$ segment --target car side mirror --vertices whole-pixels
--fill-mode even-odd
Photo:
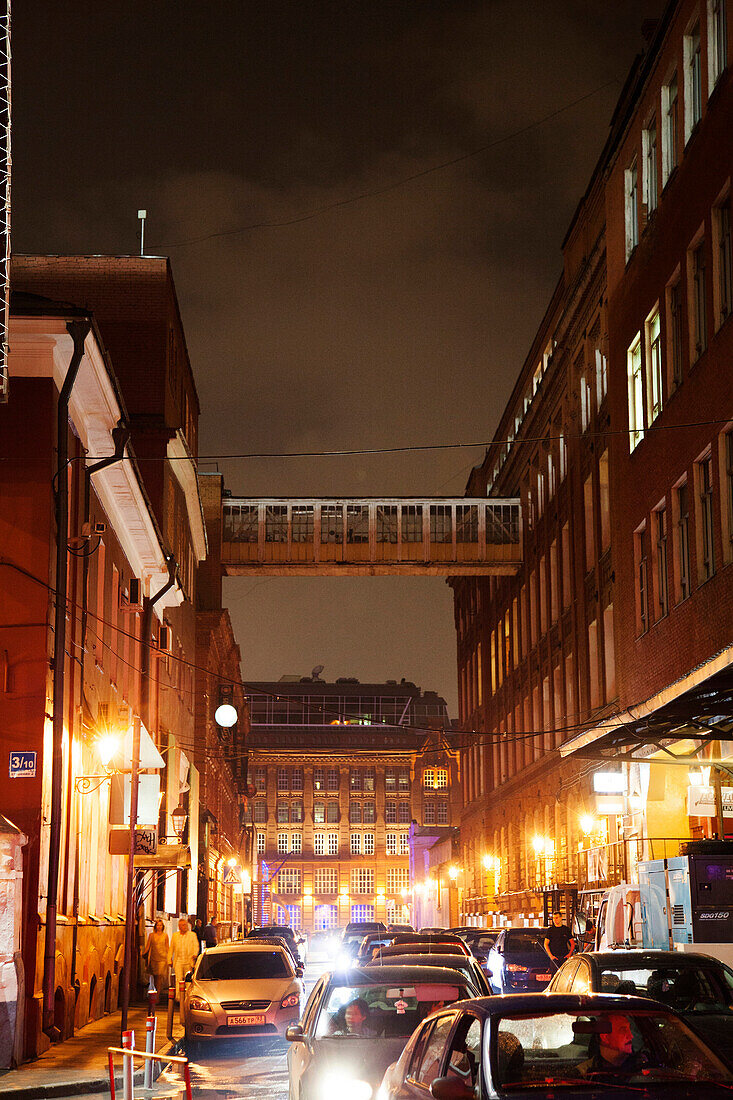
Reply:
[[[193,979],[193,973],[194,972],[190,971],[185,974],[184,978],[184,982],[189,983],[191,983]]]
[[[474,1100],[475,1094],[474,1089],[470,1087],[463,1081],[456,1077],[439,1077],[433,1081],[430,1087],[430,1091],[435,1100]]]
[[[305,1042],[305,1037],[302,1026],[298,1024],[287,1026],[285,1037],[288,1042]]]
[[[301,966],[297,966],[295,972],[297,977],[302,977],[304,973],[304,968]]]

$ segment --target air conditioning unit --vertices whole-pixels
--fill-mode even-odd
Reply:
[[[120,588],[120,609],[124,612],[133,612],[142,611],[143,607],[143,602],[142,585],[139,578],[131,578],[129,582],[127,592]]]
[[[170,626],[162,625],[158,629],[158,650],[165,653],[172,653],[172,630]]]

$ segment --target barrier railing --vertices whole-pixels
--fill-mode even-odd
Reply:
[[[132,1045],[120,1047],[108,1047],[108,1057],[110,1088],[110,1100],[116,1100],[116,1092],[114,1072],[114,1055],[121,1055],[123,1059],[123,1100],[133,1100],[132,1088],[133,1072],[133,1062],[135,1058],[153,1062],[163,1062],[181,1066],[186,1093],[187,1100],[192,1100],[189,1061],[187,1057],[148,1052],[136,1049]],[[123,1040],[128,1036],[133,1034],[128,1032],[123,1036]]]

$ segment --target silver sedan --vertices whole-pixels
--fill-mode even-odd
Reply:
[[[208,949],[198,958],[192,974],[187,975],[184,999],[184,1020],[186,1040],[189,1044],[232,1038],[271,1036],[284,1036],[288,1026],[297,1021],[300,1015],[303,986],[291,956],[284,947],[243,942]]]

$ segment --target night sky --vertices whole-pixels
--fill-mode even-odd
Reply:
[[[170,255],[202,409],[200,450],[203,457],[255,451],[311,451],[490,440],[561,268],[560,244],[607,134],[611,112],[642,39],[641,20],[661,14],[662,0],[339,0],[205,0],[131,0],[123,5],[101,0],[16,0],[13,10],[13,245],[15,252],[124,254],[139,252],[137,209],[147,207],[146,253]],[[325,665],[323,677],[356,676],[367,682],[406,677],[445,695],[456,714],[455,638],[450,590],[441,579],[236,579],[224,583],[247,678],[260,681]],[[367,457],[217,461],[234,495],[462,495],[470,468],[484,456],[481,448]]]

